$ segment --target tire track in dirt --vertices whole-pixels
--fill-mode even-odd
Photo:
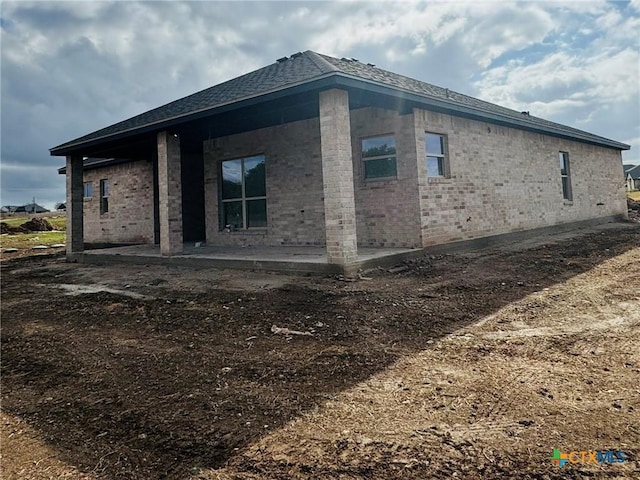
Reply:
[[[640,324],[634,316],[640,306],[637,297],[627,295],[625,302],[611,302],[609,292],[619,289],[626,276],[616,274],[619,265],[640,265],[640,249],[636,249],[587,273],[511,304],[485,319],[437,341],[428,349],[401,360],[310,413],[264,438],[234,459],[229,468],[205,474],[202,478],[243,478],[243,472],[271,472],[275,478],[283,478],[286,471],[298,478],[302,472],[312,472],[316,478],[358,478],[359,474],[367,478],[444,478],[466,458],[475,456],[478,468],[471,478],[477,478],[490,471],[499,472],[501,478],[554,478],[558,473],[547,460],[553,447],[576,448],[640,448],[640,439],[631,426],[638,421],[637,409],[621,411],[635,401],[630,386],[623,387],[612,377],[591,378],[599,368],[609,369],[622,358],[634,365],[640,365],[640,352],[634,342],[640,334]],[[366,476],[365,464],[376,470],[386,461],[385,452],[393,452],[405,467],[401,470],[389,469],[386,476]],[[615,434],[602,438],[601,422],[618,425],[617,432],[627,432],[636,438],[623,439]],[[518,471],[513,462],[515,451],[524,461],[537,462],[538,466],[527,465],[533,476],[529,477]],[[635,467],[631,462],[618,467],[617,473],[627,476]],[[606,351],[606,361],[592,360],[591,351]],[[594,288],[589,282],[604,271],[607,278]],[[559,350],[556,341],[572,341],[569,349]],[[526,306],[533,301],[540,305],[532,316]],[[583,466],[580,475],[592,475],[593,469]],[[596,420],[592,426],[581,419],[586,415]],[[324,466],[318,467],[321,458]]]

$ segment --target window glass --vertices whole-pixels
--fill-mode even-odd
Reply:
[[[247,228],[258,227],[267,227],[266,199],[262,199],[260,200],[248,200],[246,205],[247,207]]]
[[[444,135],[429,133],[425,133],[426,164],[427,174],[428,177],[444,177],[448,176],[449,172],[446,150],[446,138]]]
[[[243,229],[242,201],[233,201],[231,202],[223,202],[223,223],[225,228],[229,226],[235,229]]]
[[[395,138],[392,134],[391,136],[385,136],[363,139],[362,142],[362,154],[364,158],[391,155],[396,155],[396,149]]]
[[[433,154],[444,155],[445,151],[444,146],[444,138],[442,135],[432,134],[426,134],[426,150],[427,154]]]
[[[427,162],[427,175],[431,177],[444,176],[443,159],[442,157],[435,157],[427,156],[426,160]]]
[[[84,191],[83,195],[85,198],[89,198],[93,196],[93,186],[91,182],[85,182],[84,185]]]
[[[362,156],[365,179],[371,179],[397,177],[396,149],[395,136],[393,135],[382,136],[362,139]]]
[[[100,182],[100,214],[107,213],[109,210],[109,202],[110,190],[109,181],[106,179],[102,179]]]
[[[266,196],[265,156],[257,156],[244,159],[245,197],[251,197]]]
[[[242,159],[234,160],[224,161],[222,164],[222,199],[233,199],[242,197]]]
[[[389,157],[385,158],[375,159],[365,161],[364,165],[365,171],[365,178],[371,179],[372,178],[380,178],[396,176],[397,166],[395,157]]]
[[[567,156],[565,152],[560,152],[559,158],[560,160],[561,175],[568,175],[568,164],[567,166],[568,161]]]
[[[235,229],[243,229],[267,226],[266,205],[266,182],[265,159],[264,155],[256,156],[222,162],[222,185],[221,228],[231,227]]]
[[[568,194],[569,192],[570,187],[569,178],[567,177],[562,177],[563,199],[570,200],[570,198]]]
[[[566,152],[559,152],[559,156],[561,175],[562,185],[563,199],[570,201],[572,200],[571,173],[569,158],[569,154]]]

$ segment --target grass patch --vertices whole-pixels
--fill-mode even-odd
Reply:
[[[66,230],[66,216],[56,216],[54,217],[40,217],[45,219],[57,230]],[[30,217],[8,217],[0,219],[0,221],[8,224],[9,226],[16,227],[20,226],[32,218]]]
[[[57,230],[40,232],[13,234],[3,234],[0,238],[0,246],[2,249],[11,248],[16,248],[22,250],[27,250],[34,246],[41,245],[50,246],[56,244],[64,244],[66,241],[66,216],[57,215],[49,217],[38,217],[44,218]],[[14,217],[8,217],[0,219],[0,221],[5,223],[13,227],[18,227],[30,220],[31,217],[19,216]]]
[[[628,192],[627,195],[630,198],[637,201],[640,201],[640,191],[635,191],[633,192]]]
[[[66,241],[66,233],[63,231],[52,231],[50,232],[38,232],[27,234],[18,234],[14,235],[4,234],[0,237],[0,246],[3,248],[9,248],[28,249],[37,245],[45,245],[50,246],[54,244],[64,244]]]

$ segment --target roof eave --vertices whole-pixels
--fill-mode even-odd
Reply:
[[[433,110],[499,125],[513,127],[529,131],[546,134],[619,150],[629,150],[630,146],[626,144],[587,133],[583,135],[564,131],[560,129],[538,125],[524,118],[519,120],[506,116],[419,93],[414,92],[349,75],[342,72],[330,72],[304,81],[287,85],[276,89],[211,107],[125,130],[84,141],[72,141],[50,149],[50,156],[62,156],[80,153],[85,149],[102,144],[107,141],[114,141],[145,133],[166,129],[190,121],[251,106],[290,95],[316,89],[322,89],[340,86],[359,89],[400,98]]]

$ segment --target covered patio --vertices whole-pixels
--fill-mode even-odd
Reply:
[[[52,149],[51,154],[66,156],[67,199],[67,259],[85,262],[108,261],[198,263],[231,268],[261,268],[273,270],[350,273],[370,264],[412,252],[418,241],[409,242],[401,248],[381,246],[373,249],[357,237],[350,111],[367,107],[389,107],[390,97],[367,91],[331,71],[331,75],[315,77],[294,87],[286,84],[267,94],[242,96],[194,112],[192,97],[178,101],[185,111],[177,115],[167,109],[166,117],[158,122],[147,113]],[[263,243],[253,242],[250,248],[241,246],[248,230],[225,229],[227,221],[223,218],[220,171],[222,162],[226,157],[217,158],[220,138],[277,128],[286,129],[306,121],[312,126],[297,158],[317,165],[319,176],[313,176],[306,170],[299,175],[314,182],[314,202],[283,200],[283,187],[271,178],[267,183],[268,208],[273,212],[288,210],[262,230]],[[152,166],[152,176],[137,179],[138,183],[152,184],[152,240],[139,245],[85,251],[87,228],[85,210],[88,205],[83,197],[87,158],[110,159],[105,163],[148,161]],[[288,164],[274,177],[286,184],[288,172],[301,170],[296,164]],[[282,227],[283,217],[289,223],[305,224],[293,233]],[[300,233],[316,227],[313,238],[302,238]],[[316,215],[311,219],[293,219],[294,215]],[[207,247],[192,247],[199,240],[206,241]],[[132,243],[121,241],[105,238],[104,243]],[[275,171],[278,167],[275,160],[267,167]],[[296,57],[295,64],[312,60]],[[412,111],[403,99],[403,111]],[[129,205],[127,212],[135,212],[135,205]],[[243,77],[239,82],[245,85],[250,79]],[[251,199],[242,208],[248,210]]]

